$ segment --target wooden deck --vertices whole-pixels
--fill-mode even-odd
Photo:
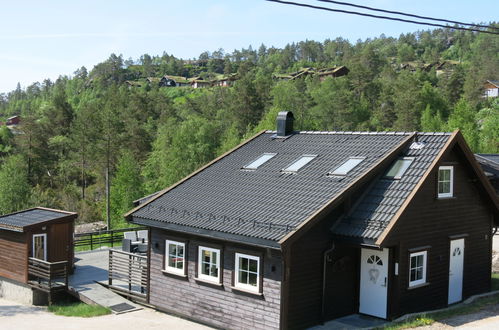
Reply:
[[[77,297],[82,301],[89,304],[96,304],[110,308],[115,313],[129,312],[141,309],[143,308],[106,288],[108,282],[108,273],[109,249],[103,249],[86,252],[75,253],[75,269],[74,274],[69,277],[68,290],[71,294]],[[120,309],[112,308],[116,306],[125,307]]]

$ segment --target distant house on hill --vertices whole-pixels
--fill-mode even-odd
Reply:
[[[203,78],[199,77],[195,77],[190,79],[190,86],[193,88],[204,88],[212,86],[212,82],[208,80],[204,80]]]
[[[141,87],[142,85],[140,81],[136,81],[129,80],[125,81],[125,84],[129,87]]]
[[[225,87],[232,86],[234,83],[238,78],[237,72],[226,76],[222,76],[214,80],[214,85],[216,86]]]
[[[21,117],[18,115],[14,115],[16,116],[12,116],[8,118],[7,118],[6,122],[6,126],[12,126],[19,125],[20,123]]]
[[[499,81],[495,80],[487,80],[484,85],[484,97],[490,98],[491,97],[498,97],[499,95]]]
[[[338,77],[346,75],[349,73],[349,69],[344,66],[334,67],[319,69],[317,69],[310,67],[303,68],[295,72],[282,74],[273,74],[274,79],[281,80],[295,80],[300,78],[304,78],[308,76],[318,76],[321,81],[328,77]]]
[[[499,225],[499,202],[490,184],[459,131],[452,133],[368,132],[314,132],[293,130],[293,113],[281,111],[277,118],[277,130],[261,132],[170,187],[137,201],[138,206],[126,215],[128,222],[149,227],[150,240],[148,302],[156,308],[225,329],[303,329],[340,316],[360,313],[391,320],[404,314],[445,307],[474,295],[491,291],[491,254],[493,229]]]

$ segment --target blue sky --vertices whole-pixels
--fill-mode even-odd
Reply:
[[[0,93],[12,91],[20,81],[22,88],[46,78],[55,79],[60,75],[71,75],[78,67],[85,66],[90,70],[94,65],[107,59],[111,53],[122,54],[125,59],[131,57],[136,60],[141,54],[160,55],[165,51],[181,58],[194,58],[206,50],[211,51],[222,48],[228,52],[251,45],[256,48],[262,43],[268,46],[282,47],[288,43],[308,39],[322,41],[327,38],[343,37],[353,42],[359,39],[373,38],[383,34],[397,37],[402,33],[412,32],[426,28],[418,25],[380,20],[282,5],[261,0],[150,0],[136,1],[122,0],[48,1],[0,0]],[[358,4],[468,22],[487,22],[499,19],[499,1],[441,0],[434,1],[424,0],[354,0]],[[322,6],[326,4],[311,0],[295,0]],[[334,6],[342,9],[351,10],[353,8]]]

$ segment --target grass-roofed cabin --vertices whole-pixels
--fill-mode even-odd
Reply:
[[[37,207],[10,214],[0,216],[0,296],[27,303],[40,303],[46,298],[46,294],[39,295],[40,291],[47,293],[65,286],[60,280],[63,276],[63,271],[72,272],[74,252],[73,247],[73,232],[74,224],[77,214],[72,212]]]
[[[499,221],[499,206],[495,194],[460,133],[350,132],[299,132],[292,130],[293,116],[289,111],[278,114],[277,131],[264,131],[143,203],[126,216],[130,222],[151,227],[149,302],[157,308],[221,328],[252,328],[257,329],[304,328],[345,315],[359,313],[390,319],[403,314],[447,306],[472,295],[490,291],[492,231]]]

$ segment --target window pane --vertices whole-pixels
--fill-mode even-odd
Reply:
[[[184,253],[183,249],[184,250],[183,246],[178,246],[178,255],[183,257]]]
[[[203,250],[202,255],[202,261],[205,262],[210,262],[210,252],[206,250]]]
[[[177,263],[176,268],[181,269],[183,269],[183,260],[179,260]]]
[[[416,259],[415,257],[411,257],[411,263],[410,268],[415,268],[416,266]]]
[[[248,273],[244,271],[240,271],[239,274],[239,283],[246,284],[248,281]]]
[[[177,245],[173,244],[169,244],[169,254],[172,255],[176,255],[176,249]]]
[[[416,263],[417,267],[422,267],[423,263],[423,257],[424,256],[420,255],[416,257],[417,262]]]
[[[315,155],[303,155],[305,156],[301,156],[301,157],[286,168],[282,171],[291,172],[296,172],[311,161],[317,156]]]
[[[249,276],[248,284],[252,285],[253,286],[257,286],[257,274],[250,273]]]
[[[415,269],[411,269],[410,274],[410,281],[415,281],[416,279],[416,273]]]
[[[255,260],[249,259],[249,271],[254,272],[256,273],[258,270],[258,262]]]
[[[240,269],[244,270],[248,270],[248,259],[246,258],[242,258],[240,257],[239,261],[240,265]]]
[[[362,158],[351,158],[348,160],[329,174],[333,175],[346,175],[359,164],[365,159]]]
[[[175,258],[171,256],[169,256],[168,261],[168,266],[171,267],[175,267]]]
[[[413,161],[413,158],[404,158],[402,159],[398,159],[386,174],[386,177],[398,179],[402,177]]]
[[[209,275],[211,276],[218,277],[218,267],[216,265],[212,265],[210,268],[210,273]]]
[[[202,263],[202,268],[201,266],[202,272],[202,274],[207,275],[211,274],[209,272],[210,265],[207,263]]]
[[[265,163],[276,155],[275,153],[266,153],[262,155],[257,159],[243,167],[245,169],[256,169]]]

